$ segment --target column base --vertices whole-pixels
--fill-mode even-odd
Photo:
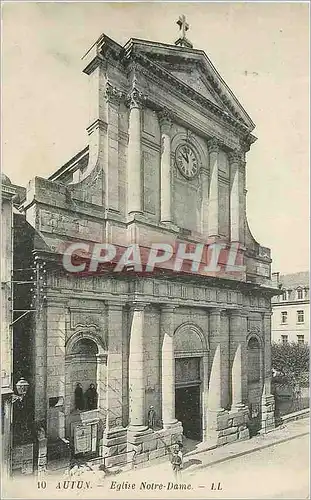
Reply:
[[[209,410],[207,415],[208,421],[208,426],[206,440],[210,447],[219,446],[239,440],[249,439],[249,430],[247,426],[248,422],[248,407],[244,405],[241,409],[236,407],[229,411],[223,409],[215,410]]]
[[[114,427],[109,429],[103,433],[102,447],[102,451],[101,455],[105,458],[105,465],[108,466],[118,465],[122,464],[127,463],[127,432],[126,428],[120,427]]]
[[[139,425],[135,426],[131,425],[127,427],[127,438],[128,442],[141,442],[141,441],[144,437],[153,433],[153,430],[144,425]]]
[[[172,419],[172,420],[167,422],[163,422],[163,429],[169,429],[175,426],[178,422],[178,420],[176,419]]]
[[[128,455],[131,457],[133,468],[144,467],[145,463],[151,460],[163,458],[170,453],[172,445],[178,442],[182,442],[183,430],[181,422],[177,421],[168,428],[155,431],[151,429],[147,429],[147,431],[141,431],[139,435],[133,436],[132,432],[128,428],[128,440],[127,447]]]
[[[232,411],[236,410],[237,411],[247,408],[245,407],[247,406],[243,403],[236,403],[232,405],[231,410]]]

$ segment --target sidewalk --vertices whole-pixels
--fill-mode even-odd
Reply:
[[[234,443],[211,449],[204,448],[204,443],[200,443],[196,450],[184,454],[183,477],[194,474],[197,471],[225,461],[234,459],[280,443],[285,442],[310,433],[309,415],[305,418],[287,423],[266,434],[261,434],[248,440]],[[132,479],[135,475],[140,476],[143,470],[144,476],[157,476],[170,471],[172,466],[167,458],[167,461],[128,471],[126,474],[130,473]],[[119,481],[123,473],[117,476]]]

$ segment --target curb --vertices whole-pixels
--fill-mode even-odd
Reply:
[[[219,459],[203,464],[199,465],[193,469],[192,468],[191,474],[189,470],[189,476],[196,471],[202,469],[230,460],[241,457],[242,456],[247,455],[260,450],[265,449],[278,444],[293,440],[293,439],[308,435],[309,435],[309,432],[302,432],[304,433],[297,434],[293,436],[283,438],[273,442],[265,444],[246,450],[225,456]],[[198,454],[202,453],[209,450],[203,450],[197,453]]]

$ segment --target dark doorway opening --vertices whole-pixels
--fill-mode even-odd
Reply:
[[[196,385],[176,388],[175,393],[175,413],[177,420],[181,421],[183,426],[183,432],[185,437],[190,439],[202,441],[202,418],[200,408],[200,384]]]

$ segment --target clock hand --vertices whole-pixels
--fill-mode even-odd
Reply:
[[[181,152],[182,157],[186,160],[187,163],[189,163],[188,157],[186,156],[182,153]]]

